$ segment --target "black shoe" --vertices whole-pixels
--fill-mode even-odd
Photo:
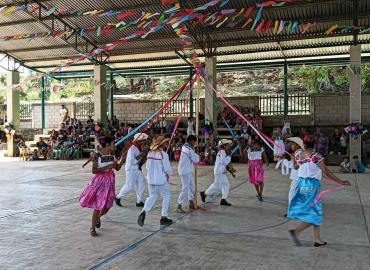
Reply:
[[[115,202],[117,206],[122,207],[123,207],[121,203],[121,199],[117,198],[115,198]]]
[[[144,203],[142,202],[138,203],[136,203],[136,207],[144,207]]]
[[[206,195],[204,191],[200,192],[201,199],[203,203],[205,203],[206,197]]]
[[[258,200],[261,202],[263,202],[263,197],[259,195],[257,195]]]
[[[314,247],[318,247],[327,245],[327,242],[320,243],[316,242],[314,243]]]
[[[174,222],[172,220],[167,218],[168,217],[161,217],[160,221],[160,225],[170,225]]]
[[[189,203],[189,208],[192,209],[196,209],[195,204],[193,200],[190,200]]]
[[[142,227],[144,224],[146,214],[144,210],[138,217],[138,225]]]
[[[220,203],[220,205],[227,206],[233,206],[228,202],[225,200],[227,199],[222,199]]]

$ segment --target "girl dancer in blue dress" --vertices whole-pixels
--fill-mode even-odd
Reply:
[[[335,176],[327,167],[324,163],[324,158],[319,153],[315,153],[310,150],[305,150],[300,156],[299,160],[295,161],[294,156],[292,157],[299,167],[298,170],[298,178],[288,209],[288,218],[302,222],[296,229],[288,231],[297,246],[302,246],[298,238],[299,234],[311,226],[313,226],[315,239],[314,244],[315,247],[326,245],[327,242],[322,241],[320,234],[320,226],[322,223],[322,205],[320,201],[315,204],[314,201],[320,191],[320,183],[323,173],[341,185],[351,185],[349,181],[344,181]]]

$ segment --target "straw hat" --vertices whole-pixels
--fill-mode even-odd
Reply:
[[[137,141],[146,140],[150,137],[146,134],[144,133],[138,133],[134,135],[134,141]]]
[[[231,144],[234,143],[230,140],[226,139],[221,139],[218,143],[218,147],[219,147],[223,145]]]
[[[296,144],[302,149],[305,150],[305,148],[304,143],[302,139],[298,137],[289,137],[291,138],[287,138],[287,140]]]
[[[155,151],[159,148],[164,144],[170,140],[170,139],[165,137],[161,135],[154,139],[153,140],[152,145],[151,143],[150,149],[151,151]]]

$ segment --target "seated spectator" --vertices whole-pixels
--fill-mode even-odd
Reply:
[[[48,146],[46,142],[44,141],[42,137],[40,137],[38,142],[36,144],[37,149],[38,147],[38,151],[46,160],[48,151]]]
[[[341,162],[340,167],[340,172],[345,173],[350,173],[351,171],[351,165],[348,157],[347,157]]]
[[[355,173],[365,173],[365,165],[359,160],[358,156],[354,155],[356,156],[353,156],[352,161],[352,172]]]
[[[118,130],[119,126],[119,121],[116,116],[117,115],[114,115],[112,120],[112,124],[114,128]]]
[[[89,127],[95,126],[94,125],[94,121],[91,116],[88,116],[87,125]]]

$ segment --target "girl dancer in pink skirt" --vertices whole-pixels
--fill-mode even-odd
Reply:
[[[263,197],[262,197],[264,185],[264,174],[263,163],[262,159],[264,159],[268,167],[268,160],[263,148],[260,144],[258,140],[258,138],[254,138],[250,146],[247,151],[248,162],[248,166],[249,182],[254,185],[257,192],[257,197],[259,201],[263,201]]]
[[[96,228],[100,228],[101,224],[100,218],[107,213],[112,206],[115,198],[115,177],[114,170],[119,170],[122,166],[124,159],[124,150],[118,162],[114,155],[115,150],[114,139],[109,132],[107,132],[98,138],[101,149],[94,153],[92,161],[92,172],[94,175],[82,193],[79,200],[81,207],[93,209],[92,220],[90,231],[90,236],[97,236]]]

